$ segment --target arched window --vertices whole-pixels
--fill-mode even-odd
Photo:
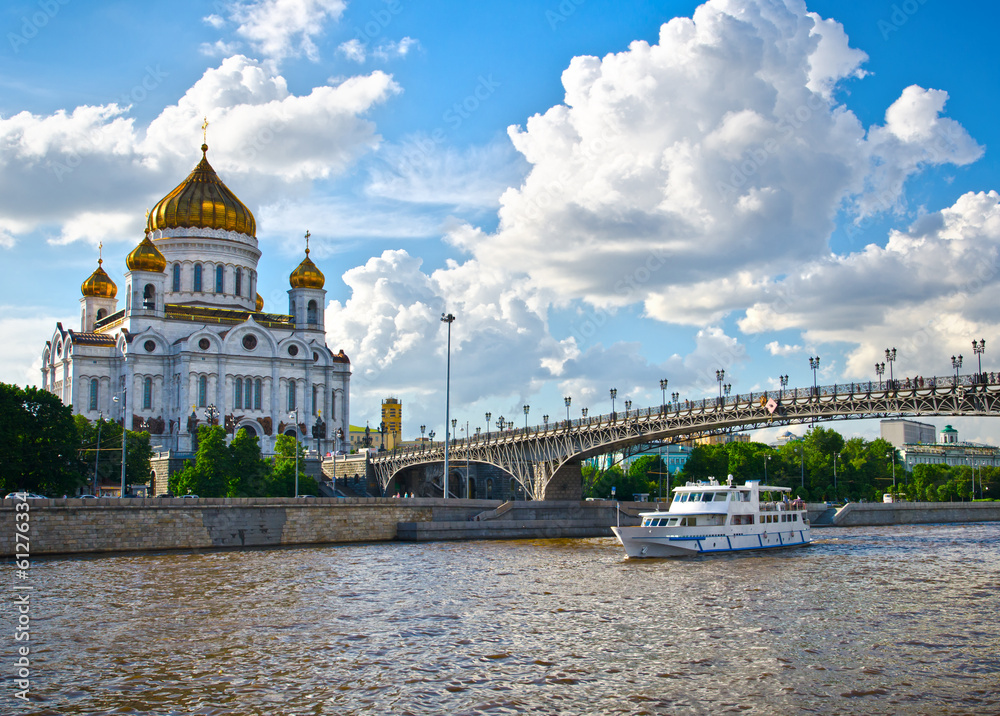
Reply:
[[[224,293],[224,267],[221,265],[217,265],[215,273],[215,293]]]
[[[254,386],[254,410],[261,410],[261,400],[262,402],[261,394],[262,382],[260,379],[256,379]]]
[[[181,268],[179,263],[175,263],[172,268],[172,291],[177,292],[181,291]]]
[[[193,290],[196,292],[202,292],[202,264],[194,264],[194,285]]]
[[[198,407],[206,407],[207,403],[207,376],[200,376],[198,380]]]
[[[236,296],[242,296],[242,268],[236,268],[235,273],[235,287],[234,292]]]
[[[336,391],[331,391],[330,414],[331,417],[336,415]]]
[[[317,304],[315,300],[310,300],[307,307],[307,311],[306,322],[310,324],[317,324]]]
[[[143,384],[143,402],[142,400],[143,409],[152,409],[152,377],[145,377]]]
[[[98,396],[99,384],[97,379],[92,379],[90,382],[90,391],[89,410],[98,410]]]
[[[312,414],[316,415],[319,408],[317,402],[318,391],[316,386],[313,386],[312,391]]]
[[[288,380],[287,406],[287,410],[291,411],[296,409],[296,385],[294,380]]]
[[[106,317],[107,316],[107,312],[105,309],[101,308],[102,309],[98,309],[96,316],[96,320],[99,321]]]
[[[234,408],[241,409],[243,406],[242,400],[243,396],[243,382],[242,378],[235,378],[234,397]]]
[[[251,409],[252,399],[252,382],[250,378],[246,378],[244,386],[245,391],[244,394],[245,397],[244,402],[244,409]]]
[[[148,284],[144,287],[143,296],[143,308],[147,310],[155,310],[155,289],[152,284]]]

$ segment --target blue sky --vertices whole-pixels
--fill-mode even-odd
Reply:
[[[444,339],[441,311],[454,311],[453,414],[474,429],[486,411],[533,422],[565,414],[563,396],[594,413],[609,411],[608,387],[639,405],[660,403],[659,378],[686,398],[715,394],[715,369],[724,368],[735,393],[772,388],[783,373],[797,386],[812,382],[807,357],[821,355],[823,383],[868,380],[885,346],[900,348],[897,375],[947,375],[952,355],[985,337],[987,370],[997,333],[995,258],[1000,250],[996,124],[1000,67],[990,46],[1000,12],[992,3],[876,2],[493,2],[286,0],[146,3],[10,1],[0,9],[0,255],[10,268],[0,288],[1,381],[37,382],[40,351],[58,321],[76,328],[80,284],[93,269],[100,240],[109,274],[121,286],[125,255],[142,238],[143,212],[184,178],[199,158],[201,116],[209,116],[209,158],[226,183],[255,211],[262,251],[260,286],[268,310],[284,311],[288,275],[300,259],[306,229],[328,288],[328,343],[353,359],[352,422],[376,421],[379,399],[393,394],[404,400],[404,429],[411,437],[423,423],[443,431]],[[956,421],[965,438],[1000,443],[992,421]],[[847,422],[841,431],[873,436],[878,425]]]

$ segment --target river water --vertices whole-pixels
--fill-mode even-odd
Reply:
[[[35,560],[32,569],[32,703],[24,705],[4,692],[0,713],[100,714],[1000,714],[1000,524],[815,529],[813,546],[780,552],[661,561],[627,561],[614,539],[355,545],[308,548]],[[13,675],[13,627],[3,627],[3,679]],[[7,603],[3,621],[14,619]]]

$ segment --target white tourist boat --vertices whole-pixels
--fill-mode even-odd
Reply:
[[[716,480],[690,482],[673,490],[674,496],[668,511],[641,512],[642,524],[631,527],[612,527],[613,532],[624,547],[629,558],[674,557],[711,553],[778,548],[807,545],[811,540],[807,511],[802,500],[789,500],[790,488],[764,485],[750,480],[741,486],[734,486],[731,474],[724,486]]]

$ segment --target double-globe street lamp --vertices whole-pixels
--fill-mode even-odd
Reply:
[[[617,396],[617,389],[613,387],[610,391],[610,396],[612,404],[612,408],[611,415],[612,420],[615,420],[615,400]]]
[[[885,358],[889,365],[890,376],[889,383],[890,388],[895,389],[894,381],[893,364],[895,362],[897,354],[897,349],[895,347],[885,349]]]
[[[661,390],[661,413],[666,411],[666,407],[665,393],[668,383],[668,379],[661,379],[659,382]]]
[[[953,355],[951,358],[952,367],[954,368],[955,372],[955,376],[954,385],[956,389],[959,384],[960,380],[959,371],[962,366],[963,362],[963,357],[960,353],[957,357]]]
[[[875,366],[875,371],[878,377],[879,381],[879,389],[881,390],[883,386],[883,378],[885,371],[885,362],[880,363],[876,361]]]
[[[985,339],[981,339],[980,341],[973,340],[972,343],[974,353],[978,359],[979,383],[985,384],[989,381],[986,381],[982,371],[982,360],[981,356],[985,349]]]
[[[450,347],[451,325],[455,319],[454,314],[449,313],[441,315],[441,321],[447,324],[448,328],[447,333],[447,355],[446,390],[446,408],[445,425],[446,431],[445,438],[443,492],[443,498],[447,499],[449,495],[449,432],[450,410]]]
[[[299,481],[298,476],[298,452],[299,434],[297,422],[297,411],[291,411],[289,414],[289,419],[292,423],[294,430],[295,446],[294,444],[295,456],[295,477],[294,496],[298,498],[298,485]],[[210,408],[214,408],[214,406],[210,406]]]
[[[564,402],[566,407],[567,421],[567,430],[570,426],[570,407],[572,398],[568,396],[564,398]]]

